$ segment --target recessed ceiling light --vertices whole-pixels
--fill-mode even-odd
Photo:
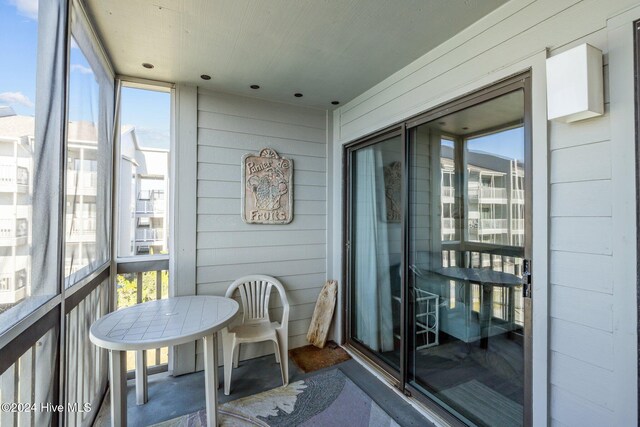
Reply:
[[[250,88],[255,90],[260,89],[260,86],[256,84],[252,84],[251,86],[250,84]]]
[[[294,96],[299,98],[300,97],[304,96],[303,95],[302,93],[295,93]]]
[[[338,105],[341,103],[338,101],[332,101],[331,104],[334,105]]]
[[[204,74],[200,76],[202,78],[200,79],[206,80],[210,80],[211,78],[211,76],[209,75]]]
[[[154,67],[154,65],[150,63],[142,63],[142,66],[145,68],[149,69],[153,69]]]

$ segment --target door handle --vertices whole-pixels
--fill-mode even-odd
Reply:
[[[531,264],[531,260],[527,259],[523,259],[523,277],[524,281],[523,298],[531,298],[532,294],[532,281]]]

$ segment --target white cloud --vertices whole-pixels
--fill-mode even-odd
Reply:
[[[84,66],[80,64],[73,64],[71,65],[71,69],[72,73],[74,71],[80,72],[82,74],[93,74],[92,68]]]
[[[18,12],[22,15],[34,20],[37,20],[38,16],[38,0],[8,0],[9,4],[15,6]]]
[[[18,104],[32,109],[35,105],[27,96],[20,92],[4,92],[0,94],[0,102],[4,102],[10,105]]]

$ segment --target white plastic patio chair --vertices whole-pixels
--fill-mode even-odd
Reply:
[[[237,289],[240,293],[243,309],[243,319],[242,324],[222,329],[224,370],[224,394],[229,396],[232,368],[238,368],[239,350],[240,344],[253,342],[274,341],[276,363],[280,363],[283,385],[288,385],[288,329],[289,305],[284,288],[280,281],[272,277],[264,275],[250,275],[238,279],[231,284],[227,290],[225,297],[232,297]],[[277,288],[283,307],[282,318],[280,322],[271,322],[269,315],[269,300],[272,287]]]

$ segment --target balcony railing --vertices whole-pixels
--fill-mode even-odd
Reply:
[[[15,246],[24,244],[27,242],[28,230],[28,221],[24,218],[19,218],[17,219],[0,219],[0,246]]]
[[[514,233],[524,233],[525,226],[525,222],[524,219],[512,219],[511,222],[511,231]]]
[[[164,213],[165,209],[165,202],[161,201],[156,202],[148,200],[138,200],[136,203],[136,213],[141,214],[155,214]]]
[[[146,229],[136,229],[136,241],[141,242],[162,241],[164,237],[164,229]]]
[[[13,304],[23,299],[26,295],[27,272],[24,268],[14,273],[0,273],[0,304]]]
[[[0,273],[0,292],[7,292],[13,290],[13,278],[11,274],[9,273]]]
[[[95,195],[97,188],[97,172],[75,171],[71,170],[67,172],[67,190],[69,194]]]
[[[477,269],[488,269],[513,275],[522,278],[523,268],[524,247],[478,243],[464,242],[466,243],[442,243],[442,268],[457,267]],[[491,287],[492,299],[490,303],[491,309],[491,316],[506,322],[516,328],[524,326],[524,309],[522,297],[522,286],[501,286],[497,284]],[[472,286],[471,291],[471,300],[474,311],[478,312],[480,308],[480,286],[470,280]]]
[[[524,203],[525,190],[511,190],[511,198],[514,203]]]
[[[56,358],[58,337],[56,327],[52,326],[37,337],[33,345],[27,347],[25,352],[19,351],[15,361],[0,376],[3,405],[13,404],[12,408],[25,408],[20,411],[13,411],[5,410],[0,413],[0,422],[2,426],[42,426],[57,425],[57,414],[52,411],[41,410],[41,405],[51,402],[53,389],[51,387],[56,370]],[[56,322],[54,315],[60,313],[53,311],[47,322],[43,321],[41,324]],[[17,345],[11,347],[14,352]]]
[[[455,196],[455,188],[453,187],[447,186],[443,186],[442,189],[442,198],[445,199],[453,199]]]
[[[149,301],[168,298],[169,277],[168,272],[168,260],[160,260],[158,261],[136,261],[119,264],[116,287],[116,305],[117,309]],[[147,365],[151,372],[158,372],[166,370],[168,359],[168,347],[147,351]],[[127,351],[127,369],[131,377],[135,368],[135,352]]]
[[[507,197],[507,188],[485,187],[480,187],[480,191],[479,194],[481,201],[486,201],[490,200],[496,202],[496,201],[506,203]]]
[[[0,192],[18,192],[23,193],[28,191],[29,181],[29,170],[24,167],[18,166],[14,164],[0,164]]]
[[[65,401],[72,404],[79,403],[81,409],[83,403],[91,404],[91,411],[66,411],[66,425],[73,426],[91,425],[91,421],[96,415],[92,412],[98,410],[107,383],[108,355],[106,351],[91,343],[89,337],[89,328],[97,319],[108,313],[108,303],[111,287],[111,281],[107,278],[97,286],[66,314],[65,319],[68,335],[66,342],[65,355],[66,388]]]
[[[442,218],[442,228],[444,232],[453,232],[454,229],[455,231],[455,219],[453,218]]]
[[[508,225],[508,219],[480,219],[480,230],[500,230],[506,232]]]
[[[480,226],[479,233],[490,231],[494,231],[498,230],[506,233],[508,225],[508,219],[480,219]]]
[[[95,240],[97,222],[96,218],[75,218],[71,215],[67,215],[66,228],[68,234],[67,239],[72,242],[85,241],[90,241]]]
[[[165,196],[165,194],[164,190],[141,190],[138,194],[138,199],[141,200],[164,200]]]

